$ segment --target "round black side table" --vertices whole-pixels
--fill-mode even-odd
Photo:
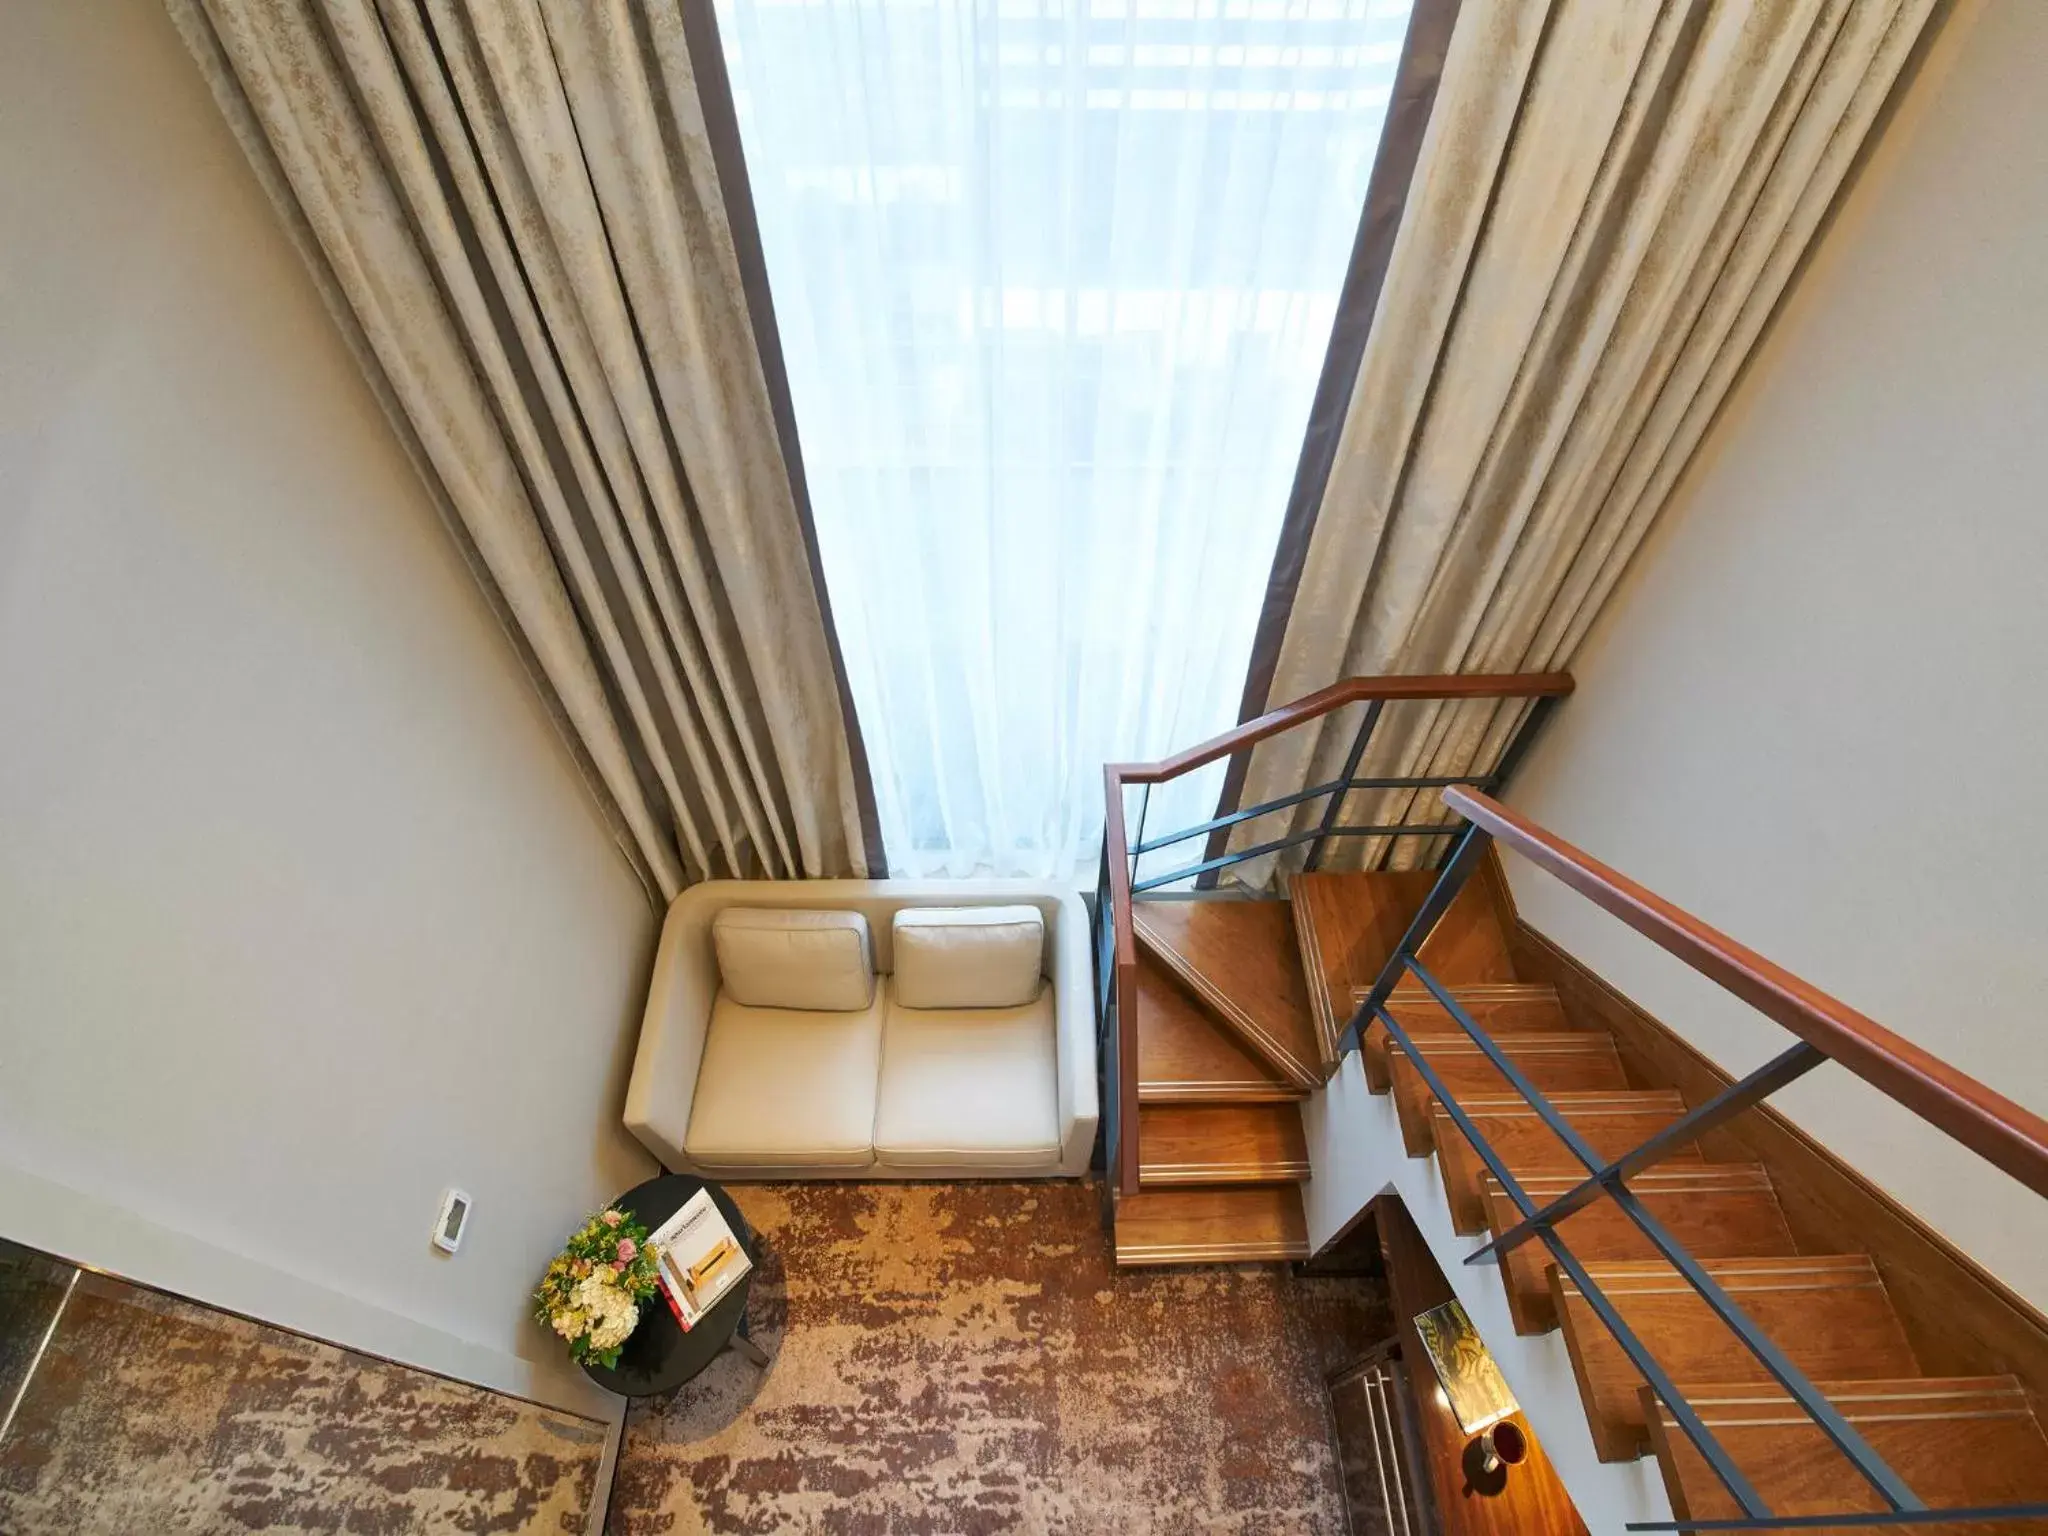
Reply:
[[[647,1397],[671,1392],[700,1373],[728,1347],[758,1366],[766,1367],[769,1358],[748,1338],[745,1311],[755,1270],[751,1270],[686,1333],[659,1295],[642,1302],[640,1322],[622,1348],[617,1364],[609,1368],[587,1363],[581,1369],[599,1386],[628,1397]],[[612,1201],[612,1207],[631,1212],[652,1232],[701,1189],[707,1189],[751,1262],[758,1267],[759,1255],[752,1232],[735,1203],[721,1186],[689,1174],[666,1174],[644,1182]]]

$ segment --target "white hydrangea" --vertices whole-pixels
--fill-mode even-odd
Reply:
[[[632,1334],[638,1322],[638,1306],[629,1301],[624,1304],[623,1312],[612,1317],[591,1332],[590,1336],[592,1349],[602,1352],[623,1344]]]
[[[632,1298],[614,1283],[607,1272],[598,1272],[587,1277],[578,1284],[574,1297],[577,1307],[588,1319],[590,1348],[600,1353],[622,1344],[637,1326],[639,1310]]]

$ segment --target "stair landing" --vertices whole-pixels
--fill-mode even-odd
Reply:
[[[1353,994],[1373,986],[1437,879],[1435,870],[1356,872],[1305,872],[1295,875],[1289,889],[1301,971],[1305,978],[1320,1061],[1332,1071],[1338,1058],[1338,1040],[1353,1011]],[[1516,978],[1505,934],[1484,881],[1470,881],[1422,948],[1420,959],[1439,979],[1449,983],[1513,983]]]
[[[1139,1036],[1139,1103],[1257,1103],[1301,1100],[1309,1090],[1285,1077],[1249,1049],[1184,990],[1155,955],[1141,949],[1138,968],[1137,1021]]]
[[[1177,981],[1234,1032],[1239,1042],[1286,1079],[1307,1090],[1325,1080],[1307,993],[1294,955],[1287,903],[1278,900],[1144,900],[1133,904],[1133,929],[1140,945],[1173,974]]]

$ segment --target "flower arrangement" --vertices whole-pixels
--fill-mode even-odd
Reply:
[[[648,1228],[629,1213],[611,1207],[592,1216],[567,1242],[561,1254],[551,1262],[535,1294],[537,1320],[568,1341],[572,1356],[580,1363],[612,1368],[639,1321],[639,1303],[653,1295],[659,1283],[654,1252],[647,1246]]]

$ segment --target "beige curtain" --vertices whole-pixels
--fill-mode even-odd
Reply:
[[[681,0],[168,0],[170,10],[582,765],[631,862],[657,899],[707,875],[825,876],[867,873],[858,737],[839,680],[786,420],[779,423],[741,271],[724,189],[696,73],[722,89],[721,61],[703,59],[707,6],[693,6],[694,62]]]
[[[1938,0],[1463,0],[1414,179],[1263,708],[1281,704],[1348,674],[1536,671],[1564,668],[1671,491],[1787,285],[1930,19]],[[1494,762],[1521,711],[1518,707],[1390,707],[1361,771],[1366,776],[1454,775]],[[1254,755],[1238,803],[1246,806],[1338,777],[1359,718],[1352,710],[1275,740]],[[1365,826],[1440,819],[1436,795],[1353,794],[1344,820]],[[1325,866],[1440,852],[1445,844],[1355,838],[1331,845]],[[1315,825],[1320,802],[1240,825],[1231,845],[1240,849]],[[1239,866],[1251,884],[1274,877],[1273,859]]]

